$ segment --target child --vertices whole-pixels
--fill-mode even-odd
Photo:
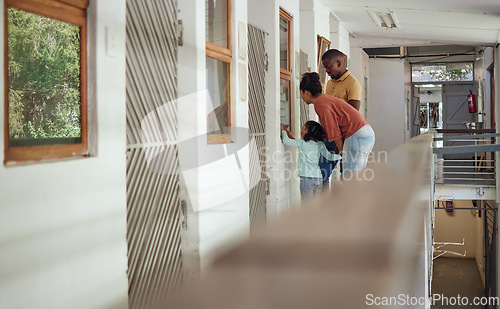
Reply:
[[[298,160],[298,174],[300,177],[300,190],[302,199],[306,199],[320,194],[322,190],[322,176],[320,168],[318,164],[320,155],[322,155],[329,160],[333,161],[342,159],[340,155],[330,153],[322,142],[324,134],[324,131],[320,124],[314,121],[309,121],[304,124],[301,133],[302,139],[295,140],[287,129],[281,124],[282,135],[283,143],[289,146],[297,147],[299,151]]]

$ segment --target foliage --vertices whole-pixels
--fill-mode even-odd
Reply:
[[[468,68],[464,69],[453,69],[433,70],[428,73],[432,76],[433,80],[446,81],[460,81],[467,80],[467,76],[472,75],[472,70],[471,68]]]
[[[473,81],[473,68],[472,63],[459,63],[451,65],[444,64],[422,65],[417,65],[412,68],[412,80],[415,82],[431,82],[435,81],[439,82],[450,81]]]
[[[9,8],[8,13],[9,84],[9,130],[11,139],[53,138],[80,137],[80,31],[79,27],[53,19],[40,16],[20,10]]]

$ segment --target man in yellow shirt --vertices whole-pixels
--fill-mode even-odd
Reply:
[[[327,83],[325,91],[325,94],[339,98],[347,102],[359,111],[361,100],[362,88],[360,82],[353,76],[349,72],[346,67],[346,56],[341,51],[334,49],[330,49],[322,55],[322,63],[325,68],[327,73],[331,78]]]
[[[322,54],[322,63],[327,73],[331,78],[327,83],[325,91],[325,94],[339,98],[345,101],[359,111],[361,101],[362,87],[358,80],[350,74],[346,67],[346,55],[337,49],[331,49]],[[333,170],[337,162],[328,161],[321,157],[319,164],[323,178],[323,189],[325,190],[329,189],[330,177]],[[324,143],[327,149],[331,152],[338,152],[336,145],[332,142],[325,140]]]

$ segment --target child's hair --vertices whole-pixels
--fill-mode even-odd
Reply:
[[[300,90],[303,91],[307,90],[308,91],[314,96],[322,93],[322,88],[319,76],[316,72],[310,72],[302,74],[302,79],[300,85]]]
[[[306,121],[305,126],[306,132],[303,138],[306,142],[310,140],[321,141],[323,140],[324,133],[325,133],[322,127],[318,122],[314,121]]]

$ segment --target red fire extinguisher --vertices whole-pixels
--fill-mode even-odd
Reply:
[[[474,94],[473,95],[471,90],[470,93],[467,97],[468,99],[468,107],[469,113],[473,113],[477,112],[477,107],[476,98]]]

